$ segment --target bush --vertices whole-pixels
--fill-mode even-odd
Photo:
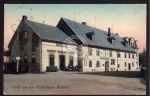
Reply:
[[[17,73],[18,72],[13,72],[9,70],[4,70],[3,73],[6,74],[21,74],[19,72]]]
[[[4,70],[3,73],[6,74],[13,74],[13,72],[9,70]]]
[[[47,70],[45,71],[50,72],[57,72],[58,70],[57,66],[47,66]]]
[[[14,73],[15,71],[16,73],[16,63],[14,62],[6,62],[8,63],[4,63],[5,70],[8,70]]]
[[[141,77],[146,80],[146,69],[145,68],[141,68],[140,74],[141,72]]]

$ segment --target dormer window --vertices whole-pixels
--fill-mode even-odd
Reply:
[[[113,38],[111,43],[114,45],[115,44],[115,40]]]
[[[126,40],[127,44],[129,40],[127,37]]]
[[[137,40],[135,40],[134,43],[134,47],[137,48],[138,48],[137,44]]]
[[[128,45],[127,41],[125,44],[126,48]]]
[[[86,33],[86,35],[90,40],[94,40],[95,39],[95,35],[93,30],[92,32],[90,32]]]
[[[125,40],[126,41],[122,41],[122,44],[127,47],[128,46],[128,42]]]
[[[112,44],[114,45],[115,43],[115,38],[114,37],[110,37],[109,39],[108,37],[108,41]]]

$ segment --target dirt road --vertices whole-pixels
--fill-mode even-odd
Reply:
[[[57,94],[60,95],[71,94],[75,95],[79,94],[90,95],[106,95],[104,94],[113,95],[119,94],[126,95],[145,95],[146,93],[146,87],[145,85],[141,83],[141,79],[139,78],[130,78],[120,77],[104,76],[92,75],[82,74],[78,74],[74,72],[50,72],[52,73],[38,74],[21,74],[17,75],[11,74],[4,74],[4,90],[5,94],[10,95],[32,95],[36,94],[41,95],[53,95]]]

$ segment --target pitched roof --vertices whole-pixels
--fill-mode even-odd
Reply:
[[[98,46],[108,48],[115,49],[119,49],[125,51],[135,52],[134,48],[133,48],[129,46],[125,46],[120,42],[123,41],[124,41],[120,36],[112,33],[112,38],[113,36],[116,40],[115,39],[115,43],[114,45],[112,44],[107,40],[108,36],[106,31],[99,29],[86,25],[84,25],[80,23],[73,21],[63,18],[61,19],[64,20],[66,23],[76,35],[82,36],[86,41],[88,44],[89,45]],[[87,32],[91,32],[93,31],[95,35],[95,39],[94,40],[90,40],[86,35]]]
[[[28,20],[26,20],[26,23],[36,32],[39,37],[43,39],[56,41],[63,42],[67,37],[68,39],[68,36],[58,28],[56,27],[44,24],[35,22]],[[71,41],[73,41],[69,43],[73,44],[77,44],[72,40]]]

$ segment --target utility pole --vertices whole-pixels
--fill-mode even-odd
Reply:
[[[45,7],[44,10],[44,18],[43,25],[45,22]]]
[[[95,29],[96,27],[96,15],[95,17]]]

